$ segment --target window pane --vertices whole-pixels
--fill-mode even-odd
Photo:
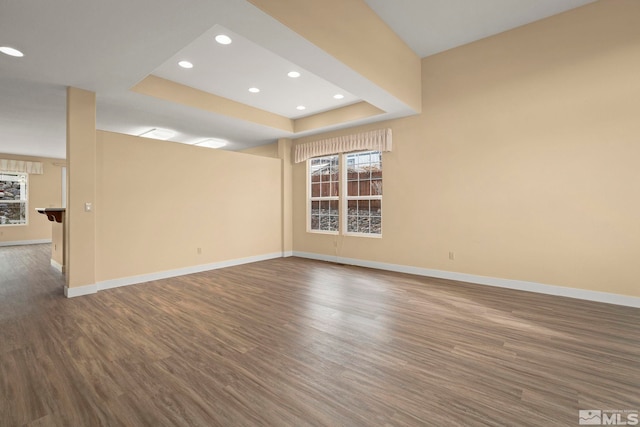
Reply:
[[[337,215],[331,215],[329,216],[328,225],[328,231],[337,231],[338,229],[338,223],[339,223]]]
[[[311,230],[320,230],[320,219],[319,215],[313,215],[312,213],[311,218]]]
[[[337,217],[339,210],[339,204],[338,200],[332,200],[328,202],[329,207],[328,207],[330,216],[331,215],[336,215]]]
[[[355,181],[348,181],[347,184],[347,195],[350,196],[357,196],[358,194],[358,182],[357,180]]]
[[[320,195],[320,184],[318,183],[312,183],[311,188],[311,197],[319,197]]]
[[[375,163],[371,165],[371,175],[372,179],[381,179],[382,177],[382,168],[381,163]]]
[[[358,233],[369,233],[369,218],[367,217],[358,217],[357,230]]]
[[[339,183],[337,182],[332,182],[331,185],[331,196],[335,197],[339,196]]]
[[[335,180],[339,179],[338,178],[339,170],[339,158],[336,154],[335,156],[331,156],[329,161],[330,169],[332,174],[335,175]]]
[[[371,216],[370,233],[375,234],[381,234],[381,224],[382,220],[381,213],[381,200],[371,200],[371,207],[370,212]]]
[[[370,215],[373,216],[381,216],[381,201],[379,200],[371,200],[370,203]]]
[[[370,190],[371,184],[370,185],[370,180],[367,179],[365,180],[360,181],[359,186],[360,196],[367,196],[371,194]]]
[[[319,230],[320,224],[319,216],[320,210],[320,202],[316,201],[312,201],[311,203],[310,216],[310,228],[313,230]]]
[[[26,177],[21,174],[14,174],[2,173],[0,176],[0,200],[26,200]]]
[[[327,197],[331,196],[331,188],[332,184],[327,182],[327,183],[324,182],[319,185],[321,185],[321,189],[320,193],[321,197]]]
[[[16,203],[4,203],[0,202],[0,224],[8,225],[13,224],[26,224],[26,203],[22,202]]]
[[[375,179],[371,181],[370,180],[371,188],[371,195],[382,195],[382,179]]]
[[[0,173],[0,224],[6,225],[21,224],[26,224],[27,208],[27,175],[22,173]]]
[[[346,196],[366,199],[371,196],[381,197],[383,192],[382,185],[382,154],[379,150],[359,153],[346,154]],[[382,218],[381,207],[381,200],[377,198],[366,200],[347,200],[346,215],[347,213],[346,232],[369,234],[381,234],[381,222]]]
[[[351,200],[348,201],[347,216],[347,232],[357,232],[357,201]]]
[[[358,217],[357,226],[357,232],[362,233],[369,233],[369,201],[358,201],[358,209],[357,213]]]
[[[333,155],[309,159],[308,167],[309,173],[310,197],[321,200],[315,200],[311,201],[311,207],[309,215],[309,226],[311,230],[320,231],[334,231],[338,229],[339,217],[338,200],[328,200],[328,198],[337,198],[339,195],[339,181],[340,177],[339,162],[339,155]]]

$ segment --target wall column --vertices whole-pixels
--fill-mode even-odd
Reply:
[[[293,166],[292,159],[292,139],[280,139],[278,142],[278,156],[282,161],[282,243],[283,257],[292,256],[293,246],[293,219],[292,211],[293,207],[292,200],[293,193],[292,186],[292,170]]]
[[[70,87],[67,90],[67,145],[66,149],[68,173],[67,182],[66,237],[66,279],[65,296],[71,297],[97,292],[95,280],[95,247],[96,241],[94,212],[96,195],[96,98],[95,93]]]

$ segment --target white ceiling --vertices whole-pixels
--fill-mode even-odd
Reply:
[[[353,95],[265,48],[220,25],[216,25],[210,29],[161,65],[152,74],[195,88],[293,119],[351,104],[360,99]],[[222,45],[215,42],[215,35],[224,34],[230,36],[233,41],[230,45]],[[195,66],[191,69],[180,68],[177,63],[182,60],[188,60]],[[297,71],[302,74],[297,78],[288,77],[289,71]],[[260,93],[251,93],[247,90],[252,86],[260,89]],[[338,101],[332,97],[339,93],[345,97]],[[306,106],[305,110],[297,110],[297,106]]]
[[[1,1],[0,6],[0,46],[11,46],[24,51],[25,57],[15,58],[0,54],[0,152],[65,158],[65,86],[72,86],[93,91],[97,94],[97,125],[99,129],[137,135],[153,127],[174,129],[176,142],[194,143],[210,137],[231,140],[228,149],[236,150],[271,142],[277,138],[294,136],[283,131],[137,94],[128,90],[150,73],[291,118],[295,118],[363,100],[385,108],[388,113],[375,118],[386,119],[406,114],[404,107],[382,90],[244,0],[111,0],[103,2],[80,0],[38,1]],[[593,0],[393,0],[365,0],[398,35],[421,57],[467,43],[588,3]],[[214,34],[228,29],[235,42],[225,47],[210,41]],[[189,59],[195,67],[188,71],[176,66],[179,59]],[[293,80],[285,75],[294,68],[303,75]],[[262,91],[256,96],[247,91],[249,86],[259,87]],[[337,102],[332,96],[340,91],[346,98]],[[308,106],[303,112],[294,109],[298,104]]]
[[[364,0],[420,57],[425,57],[533,22],[596,1],[594,0],[392,0]]]

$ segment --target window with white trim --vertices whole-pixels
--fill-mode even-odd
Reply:
[[[333,155],[309,159],[308,163],[309,169],[309,209],[310,217],[309,227],[310,231],[337,233],[339,226],[339,155]]]
[[[336,234],[367,236],[382,236],[382,153],[378,151],[366,151],[346,154],[317,157],[308,160],[308,183],[309,189],[308,230],[312,232],[322,232]]]
[[[382,156],[380,151],[366,151],[368,152],[353,153],[345,155],[346,170],[344,174],[346,181],[345,199],[346,203],[346,224],[344,230],[348,234],[382,235]]]
[[[15,225],[26,225],[28,216],[28,195],[27,190],[28,174],[24,173],[4,172],[0,172],[0,226]]]

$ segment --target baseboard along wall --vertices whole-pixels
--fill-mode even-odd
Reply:
[[[640,308],[640,297],[636,297],[624,295],[544,284],[532,282],[475,275],[394,264],[371,261],[320,254],[294,251],[293,255],[298,257],[383,270],[458,281],[470,283],[552,295],[632,307]]]
[[[409,266],[349,258],[313,253],[295,251],[291,252],[280,252],[212,263],[141,275],[102,281],[95,284],[69,288],[65,286],[65,296],[69,298],[91,294],[103,290],[142,283],[223,268],[272,259],[291,256],[376,269],[458,281],[477,284],[545,294],[619,305],[640,308],[640,298],[631,296],[566,287],[509,279],[498,278]]]

